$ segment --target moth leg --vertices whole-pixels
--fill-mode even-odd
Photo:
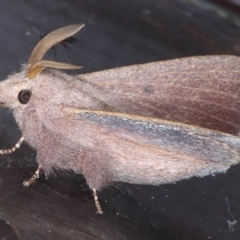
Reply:
[[[35,172],[29,180],[23,182],[23,185],[27,187],[29,187],[38,177],[39,179],[39,174],[42,168],[41,165],[39,165]]]
[[[93,190],[93,194],[96,208],[97,208],[97,213],[102,214],[103,214],[103,212],[100,204],[98,199],[97,192],[95,188],[91,189]]]
[[[0,150],[0,154],[2,155],[7,154],[9,154],[13,152],[18,148],[19,148],[24,140],[24,137],[21,137],[20,139],[12,148],[8,149]]]

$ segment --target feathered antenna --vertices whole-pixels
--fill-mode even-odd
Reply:
[[[36,77],[44,68],[48,67],[58,69],[78,69],[83,67],[70,64],[58,62],[47,60],[42,60],[43,57],[48,50],[53,46],[65,39],[75,34],[83,27],[84,27],[84,24],[80,23],[81,24],[70,25],[56,30],[46,35],[37,45],[34,49],[29,59],[28,65],[29,64],[30,65],[29,69],[28,74],[29,79],[32,79]]]

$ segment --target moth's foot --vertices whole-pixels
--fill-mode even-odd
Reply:
[[[102,215],[103,213],[101,206],[99,202],[96,189],[94,187],[93,192],[93,193],[96,209],[97,207],[97,213],[96,211],[97,214]]]
[[[11,148],[10,149],[6,149],[0,150],[0,155],[9,154],[10,154],[16,150],[18,148],[19,148],[24,140],[24,139],[22,136],[19,141]]]
[[[41,170],[41,165],[39,165],[32,177],[28,180],[24,181],[23,184],[24,186],[29,187],[38,177],[39,179],[39,175]]]

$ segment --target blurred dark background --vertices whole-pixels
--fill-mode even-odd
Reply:
[[[102,191],[99,196],[104,212],[102,217],[97,216],[91,192],[86,185],[82,176],[60,172],[48,179],[43,176],[33,185],[27,189],[22,186],[22,181],[29,178],[36,168],[35,152],[25,144],[10,156],[1,156],[0,173],[0,239],[123,239],[200,240],[204,239],[219,240],[240,240],[240,166],[231,167],[227,173],[203,178],[195,178],[157,187],[132,185],[119,183]],[[58,45],[49,51],[47,58],[81,65],[85,68],[75,73],[83,73],[123,66],[188,56],[222,54],[240,55],[240,2],[223,0],[137,0],[119,1],[107,0],[103,1],[91,0],[78,1],[70,0],[31,0],[10,0],[1,2],[0,13],[0,79],[4,79],[10,74],[21,69],[21,64],[27,62],[33,48],[44,35],[60,27],[76,23],[85,23],[85,27],[70,41]],[[12,147],[19,139],[20,133],[11,114],[7,109],[0,109],[0,148]]]

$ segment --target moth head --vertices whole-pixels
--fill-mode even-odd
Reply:
[[[37,44],[32,53],[28,61],[28,65],[23,67],[23,70],[19,73],[14,74],[8,77],[8,79],[0,83],[0,107],[8,107],[13,109],[17,107],[23,107],[28,105],[36,89],[34,89],[34,79],[38,78],[38,74],[41,79],[41,72],[44,68],[61,69],[78,69],[83,68],[80,66],[47,60],[43,60],[45,53],[52,47],[58,43],[71,36],[78,32],[85,24],[75,24],[58,29],[52,32],[47,35]]]

